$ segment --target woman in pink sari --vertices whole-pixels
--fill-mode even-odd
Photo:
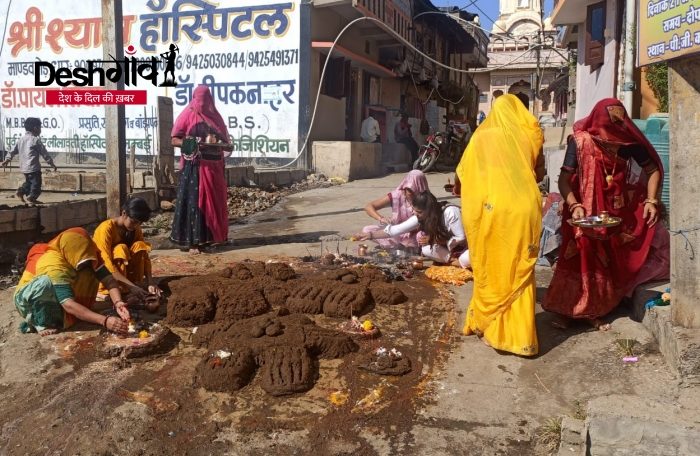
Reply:
[[[396,189],[384,196],[367,204],[365,210],[369,216],[379,221],[380,225],[371,225],[363,227],[363,233],[383,247],[388,248],[406,247],[411,248],[418,248],[418,243],[416,237],[417,231],[403,234],[393,237],[382,239],[373,239],[371,233],[383,230],[386,225],[400,224],[413,216],[412,202],[415,195],[429,190],[428,183],[424,173],[419,170],[413,170],[408,173]],[[382,216],[378,211],[391,206],[392,213],[391,217]]]
[[[204,246],[226,242],[228,233],[227,188],[224,171],[224,150],[230,151],[232,147],[206,146],[208,136],[211,141],[213,135],[217,142],[229,144],[230,140],[225,123],[215,107],[213,98],[207,86],[201,84],[193,92],[192,100],[176,120],[171,133],[173,146],[181,148],[180,165],[181,169],[175,214],[170,239],[184,250],[188,249],[192,253],[199,253]]]

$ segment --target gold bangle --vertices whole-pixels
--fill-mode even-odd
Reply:
[[[657,204],[658,206],[658,199],[654,199],[648,198],[644,200],[644,204],[650,203],[656,206]]]

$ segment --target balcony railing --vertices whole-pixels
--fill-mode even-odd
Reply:
[[[366,16],[373,17],[380,20],[389,27],[409,42],[412,42],[410,30],[412,21],[410,0],[353,0],[353,6]]]

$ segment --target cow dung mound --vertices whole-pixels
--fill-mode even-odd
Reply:
[[[318,358],[339,358],[359,349],[351,337],[339,331],[319,327],[303,314],[321,314],[345,319],[368,312],[373,304],[398,304],[408,299],[378,268],[338,269],[311,274],[301,275],[287,264],[243,261],[212,274],[180,278],[170,282],[166,322],[172,326],[197,327],[193,337],[194,344],[208,351],[195,370],[195,384],[212,391],[233,392],[247,385],[258,375],[263,389],[271,395],[293,394],[312,388],[318,376]]]
[[[306,391],[312,388],[318,376],[318,358],[339,358],[358,350],[358,346],[347,336],[339,332],[322,328],[306,317],[298,314],[281,315],[279,311],[269,313],[243,321],[231,322],[215,322],[199,327],[193,338],[195,345],[208,347],[209,351],[196,368],[195,384],[214,391],[236,391],[249,383],[259,370],[261,378],[261,387],[270,394],[277,396]]]
[[[384,283],[372,283],[370,286],[370,291],[372,298],[377,305],[397,305],[405,302],[409,299],[402,291],[392,284]]]
[[[372,353],[362,359],[358,365],[358,368],[369,371],[376,374],[382,375],[399,376],[404,375],[411,371],[412,368],[410,359],[403,355],[399,357],[388,355],[377,355],[376,353]]]

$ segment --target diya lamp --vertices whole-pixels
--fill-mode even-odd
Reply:
[[[416,258],[411,261],[411,267],[415,270],[421,270],[425,267],[424,266],[423,260],[419,258]]]
[[[364,244],[360,244],[358,247],[358,256],[366,256],[368,251],[368,246]]]
[[[606,211],[602,211],[599,213],[599,217],[602,223],[607,223],[609,219],[609,213]]]

